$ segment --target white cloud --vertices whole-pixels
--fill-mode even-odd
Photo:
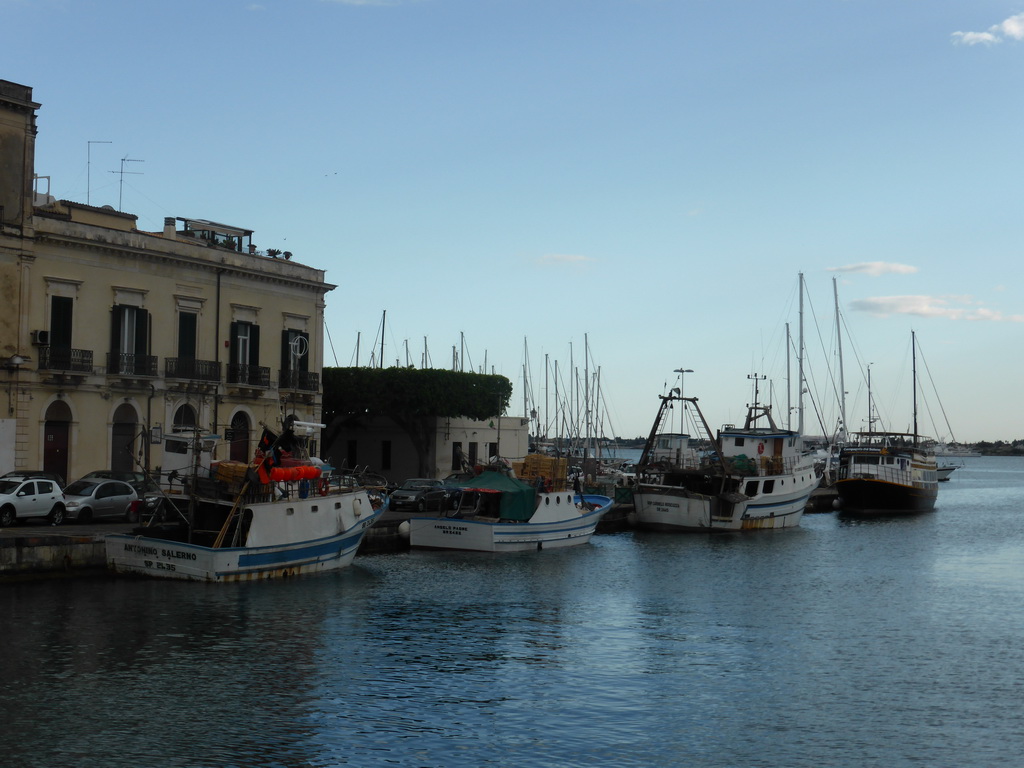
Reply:
[[[853,273],[861,273],[876,277],[885,274],[912,274],[918,271],[917,267],[897,263],[881,262],[865,262],[837,267],[830,268],[826,271]]]
[[[1004,39],[1019,40],[1024,40],[1024,12],[1010,17],[999,23],[992,26],[985,32],[965,32],[959,31],[955,32],[951,35],[954,45],[991,45],[1001,43]]]
[[[849,306],[855,311],[862,311],[876,316],[885,317],[896,314],[905,314],[928,318],[944,318],[954,320],[1007,322],[1024,322],[1024,315],[1005,315],[998,311],[976,306],[972,308],[964,305],[977,304],[972,297],[964,296],[936,297],[923,295],[879,297],[852,301]]]

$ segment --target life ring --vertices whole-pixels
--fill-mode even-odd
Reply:
[[[325,496],[328,494],[330,486],[330,480],[328,475],[323,475],[319,478],[318,485],[319,496]]]
[[[759,455],[763,454],[764,452],[764,445],[762,441],[758,446],[757,451]]]

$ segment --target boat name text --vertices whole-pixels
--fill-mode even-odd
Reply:
[[[124,551],[142,555],[160,556],[165,558],[195,560],[197,559],[196,553],[185,552],[177,550],[161,549],[151,546],[126,543],[124,546]]]

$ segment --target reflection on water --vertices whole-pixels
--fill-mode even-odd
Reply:
[[[969,458],[942,489],[936,513],[913,518],[846,522],[831,514],[806,516],[802,529],[707,536],[629,533],[597,536],[584,548],[506,555],[414,553],[360,557],[348,571],[322,578],[251,585],[201,585],[119,579],[0,586],[3,650],[0,656],[0,753],[11,766],[714,766],[1017,765],[1024,740],[1019,713],[1024,675],[1022,596],[1024,461]]]

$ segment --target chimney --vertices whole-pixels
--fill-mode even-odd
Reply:
[[[165,217],[164,222],[164,228],[163,233],[165,238],[172,239],[176,239],[176,219],[173,217]]]

